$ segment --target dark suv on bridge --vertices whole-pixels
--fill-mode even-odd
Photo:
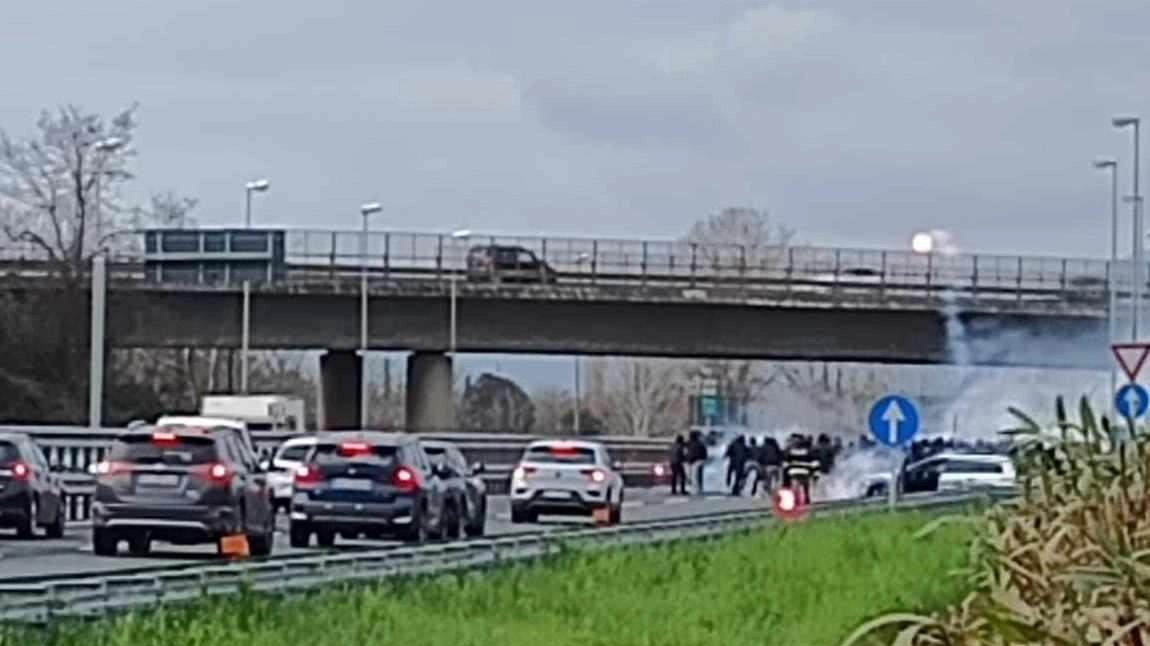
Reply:
[[[466,277],[471,282],[520,283],[540,283],[549,284],[557,282],[557,272],[545,261],[538,258],[532,251],[520,246],[487,245],[472,247],[469,251],[466,262]]]
[[[263,556],[271,554],[275,527],[275,519],[266,475],[250,457],[232,428],[202,428],[180,425],[162,425],[154,427],[140,426],[121,434],[111,448],[105,461],[95,466],[96,482],[92,508],[92,544],[96,555],[115,556],[119,541],[126,540],[133,555],[147,555],[152,539],[183,545],[215,543],[222,554],[224,537],[245,533],[251,555]]]

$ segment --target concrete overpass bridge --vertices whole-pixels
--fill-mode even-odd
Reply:
[[[361,271],[368,269],[370,350],[408,350],[408,418],[417,430],[443,429],[451,418],[450,293],[456,291],[457,352],[537,353],[884,362],[1078,368],[1108,368],[1106,297],[1109,263],[1097,260],[973,255],[943,255],[808,247],[770,248],[649,241],[483,237],[455,240],[450,235],[380,232],[364,237],[358,232],[286,231],[250,231],[245,236],[268,236],[267,250],[280,245],[280,271],[241,275],[226,264],[245,254],[239,242],[211,243],[213,231],[189,231],[199,247],[129,249],[108,265],[106,342],[113,347],[241,347],[243,331],[241,278],[251,281],[250,346],[254,349],[324,349],[321,366],[325,403],[333,427],[358,426],[361,363],[359,355]],[[467,279],[464,260],[468,246],[503,245],[528,250],[555,270],[556,280],[545,285]],[[42,277],[52,267],[34,259],[8,259],[3,286],[9,290],[41,290],[53,284]],[[196,271],[158,272],[148,264],[197,258]]]

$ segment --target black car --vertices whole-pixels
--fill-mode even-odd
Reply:
[[[291,507],[290,542],[293,547],[307,547],[314,533],[319,546],[329,547],[334,544],[336,533],[346,539],[395,537],[412,542],[421,542],[430,535],[439,538],[456,537],[460,532],[461,516],[457,503],[450,494],[445,471],[433,465],[414,436],[400,433],[346,431],[321,434],[296,472]]]
[[[57,474],[52,472],[42,452],[28,436],[20,433],[0,433],[0,526],[15,528],[18,536],[22,538],[34,537],[37,526],[43,529],[48,538],[58,538],[64,536],[66,517],[63,487]]]
[[[466,261],[466,277],[471,282],[521,283],[556,283],[557,274],[548,263],[538,258],[532,251],[520,246],[486,245],[472,247],[468,253]]]
[[[459,448],[450,442],[433,440],[425,440],[420,442],[428,456],[440,467],[450,489],[456,494],[463,521],[463,530],[468,536],[475,537],[484,535],[487,513],[487,487],[481,476],[486,469],[480,461],[469,465]]]
[[[120,541],[126,540],[132,555],[148,554],[153,539],[181,545],[215,543],[222,554],[222,538],[245,533],[252,556],[264,556],[272,553],[275,519],[265,473],[231,428],[207,428],[179,425],[134,428],[118,436],[104,461],[96,466],[96,483],[92,509],[92,543],[96,555],[115,555]]]

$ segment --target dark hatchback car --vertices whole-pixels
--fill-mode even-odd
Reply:
[[[58,538],[64,536],[66,517],[63,487],[58,475],[52,472],[42,452],[28,436],[20,433],[1,433],[0,438],[0,526],[16,528],[17,536],[24,538],[34,537],[37,526],[43,529],[48,538]]]
[[[136,427],[118,437],[104,461],[96,466],[96,482],[92,511],[94,552],[99,555],[115,555],[120,541],[126,540],[133,555],[148,554],[153,539],[181,545],[213,543],[223,552],[222,538],[245,533],[252,556],[264,556],[271,553],[274,538],[275,518],[265,474],[231,429],[181,426]]]
[[[441,473],[456,501],[463,521],[463,530],[468,536],[475,537],[484,535],[487,515],[487,488],[482,476],[486,468],[480,461],[469,465],[459,448],[453,443],[435,440],[425,440],[420,442],[432,462],[441,469]]]
[[[466,278],[472,282],[518,283],[557,283],[557,274],[548,263],[538,258],[531,250],[518,246],[487,245],[472,247],[467,254]]]
[[[290,542],[293,547],[307,547],[314,533],[319,546],[333,546],[337,534],[346,539],[395,537],[409,542],[421,542],[429,536],[443,538],[458,534],[460,523],[459,509],[450,496],[444,472],[432,464],[415,437],[407,434],[347,431],[321,434],[296,472],[291,507]]]

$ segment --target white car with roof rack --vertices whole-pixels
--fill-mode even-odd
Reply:
[[[547,439],[530,443],[513,472],[511,482],[511,521],[515,523],[536,522],[540,515],[592,516],[596,510],[607,510],[610,525],[620,523],[625,491],[619,464],[613,461],[605,447],[600,443],[582,440]]]

